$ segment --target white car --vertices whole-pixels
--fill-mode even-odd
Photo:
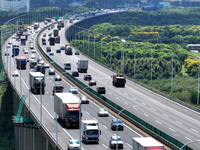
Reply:
[[[12,74],[13,77],[18,77],[19,75],[20,74],[16,71],[15,70]]]
[[[35,55],[31,55],[30,59],[31,58],[33,60],[35,60]]]
[[[28,49],[24,48],[23,47],[23,51],[26,51]]]
[[[10,48],[11,46],[8,44],[6,47],[6,48]]]
[[[49,64],[45,64],[44,66],[45,68],[49,68],[50,67]]]
[[[72,88],[68,91],[71,92],[73,94],[78,94],[79,92],[77,88],[75,87],[70,87]]]
[[[34,48],[32,51],[31,49],[31,53],[36,53],[36,50]]]
[[[109,115],[108,110],[105,108],[99,108],[97,114],[99,116],[104,116],[108,117]]]
[[[24,54],[28,54],[28,50],[26,50],[25,49]]]
[[[80,144],[78,140],[69,140],[68,145],[67,143],[68,150],[80,150]]]
[[[123,141],[120,136],[118,136],[114,135],[114,137],[113,135],[109,141],[109,146],[112,150],[114,148],[115,150],[118,144],[118,149],[123,149]]]
[[[32,45],[30,45],[30,49],[34,49],[34,46]]]

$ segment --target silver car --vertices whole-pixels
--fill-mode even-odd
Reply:
[[[99,108],[97,114],[100,118],[102,116],[105,117],[103,116],[108,117],[109,115],[108,110],[105,108]]]

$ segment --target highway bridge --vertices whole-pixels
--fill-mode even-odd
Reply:
[[[55,53],[54,56],[50,56],[45,50],[49,43],[45,46],[42,45],[41,38],[42,33],[52,33],[52,29],[47,30],[47,28],[35,36],[35,47],[38,48],[38,52],[34,53],[37,59],[41,53],[41,49],[43,49],[45,54],[50,57],[52,61],[50,64],[53,67],[55,61],[62,69],[64,62],[70,62],[72,65],[72,69],[67,73],[71,74],[72,71],[77,69],[76,66],[78,59],[89,59],[89,68],[88,73],[92,74],[94,80],[97,81],[97,85],[100,85],[106,87],[106,92],[105,97],[124,108],[139,105],[139,107],[127,109],[129,112],[144,120],[158,129],[183,143],[186,143],[200,138],[199,127],[200,118],[197,112],[187,108],[136,84],[132,81],[128,80],[125,88],[117,88],[112,85],[110,76],[114,73],[111,69],[106,68],[83,54],[70,56],[65,55],[63,50],[61,53]],[[44,95],[35,95],[30,92],[29,88],[29,77],[28,75],[31,70],[27,62],[27,70],[17,70],[20,75],[17,77],[12,77],[13,70],[16,70],[15,58],[10,55],[5,56],[5,51],[3,50],[2,55],[3,62],[6,63],[5,68],[8,77],[16,93],[15,97],[22,95],[26,95],[25,106],[23,113],[24,116],[30,116],[36,125],[30,126],[33,128],[24,128],[16,127],[16,133],[21,139],[18,140],[16,144],[16,148],[21,150],[24,149],[67,149],[67,142],[70,139],[79,139],[79,130],[67,130],[60,122],[57,127],[58,131],[56,134],[56,119],[57,117],[53,109],[54,105],[52,91],[53,86],[55,82],[54,80],[54,76],[50,76],[47,72],[45,76],[46,80],[46,87]],[[101,150],[110,148],[108,144],[110,138],[115,132],[110,129],[111,120],[115,117],[111,115],[107,118],[99,118],[97,115],[97,108],[102,106],[92,98],[89,105],[82,105],[83,119],[95,119],[99,121],[102,133],[99,144],[91,145],[82,144],[82,149],[97,149]],[[134,129],[130,124],[125,124],[125,131],[120,131],[119,134],[124,141],[124,150],[132,149],[132,143],[131,141],[132,137],[141,137],[146,136]],[[67,22],[60,32],[61,42],[52,47],[54,52],[62,46],[67,45],[66,35],[71,35],[67,38],[73,38],[74,33],[67,29],[73,25]],[[62,85],[65,87],[64,92],[68,92],[73,83],[69,79],[64,76],[65,72],[57,72],[57,74],[61,74],[65,80],[61,81]],[[29,38],[25,46],[20,46],[21,50],[19,56],[24,56],[29,57],[33,54],[29,48]],[[79,26],[86,28],[88,24],[83,21],[77,21]],[[87,85],[88,83],[82,79],[84,74],[81,74],[77,79]],[[197,143],[191,145],[191,148],[198,149],[200,145]],[[13,42],[16,40],[9,38],[5,43],[3,48],[5,50],[9,39]],[[22,49],[26,47],[29,51],[28,54],[23,54]],[[94,24],[96,20],[90,23],[90,25]],[[95,86],[91,88],[95,91]],[[18,102],[19,101],[15,101],[17,106]],[[40,26],[44,26],[43,22]],[[72,52],[76,52],[74,48]],[[84,94],[88,94],[88,92],[84,93]]]

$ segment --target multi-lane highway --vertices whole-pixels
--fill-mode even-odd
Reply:
[[[41,107],[40,102],[42,102],[42,125],[51,136],[56,140],[56,127],[54,107],[54,98],[52,94],[53,85],[55,84],[54,75],[48,75],[48,69],[46,69],[45,79],[46,83],[45,94],[41,96],[42,95],[38,95],[32,94],[29,90],[29,74],[32,70],[28,62],[26,70],[17,70],[15,63],[15,57],[11,57],[11,48],[9,48],[9,56],[4,56],[3,58],[6,63],[6,69],[8,73],[10,80],[19,93],[27,96],[26,101],[27,105],[31,104],[30,105],[31,110],[34,114],[39,122],[41,121],[40,114]],[[116,132],[111,130],[111,121],[114,117],[111,115],[108,117],[98,117],[97,115],[98,105],[91,101],[89,102],[91,103],[82,105],[82,111],[83,115],[82,119],[94,119],[99,121],[100,125],[101,134],[100,139],[100,144],[94,144],[90,145],[82,144],[82,149],[88,150],[93,149],[103,150],[104,149],[109,149],[109,140],[111,136]],[[60,123],[58,129],[58,143],[63,149],[67,149],[67,141],[70,139],[79,139],[79,130],[77,129],[72,130],[64,128]],[[125,125],[124,131],[119,131],[118,133],[122,138],[124,142],[124,149],[129,150],[127,149],[132,149],[132,137],[140,137],[144,135],[135,131],[127,125]],[[29,48],[30,44],[29,45],[30,37],[27,41],[25,46],[20,46],[20,52],[19,56],[25,56],[29,59],[31,55],[35,55],[36,59],[40,57],[37,52],[33,54]],[[55,81],[61,83],[65,87],[64,92],[68,92],[71,87],[66,81],[62,80],[63,81]],[[19,77],[12,77],[12,74],[16,69],[19,74]],[[28,49],[28,54],[24,54],[23,49],[24,48]],[[65,57],[63,51],[59,56]],[[15,42],[15,39],[8,39],[12,41],[12,43]],[[73,55],[72,57],[69,59],[72,59]],[[76,57],[73,58],[76,59]],[[73,67],[74,70],[74,64]]]
[[[90,59],[89,60],[89,66],[88,73],[92,75],[93,79],[97,82],[97,85],[106,87],[106,92],[105,96],[109,99],[121,106],[125,108],[132,105],[141,105],[138,107],[129,109],[129,111],[152,125],[183,143],[185,143],[199,139],[200,139],[200,129],[199,131],[200,123],[200,115],[196,112],[182,106],[167,99],[139,86],[132,82],[128,80],[125,88],[117,88],[112,85],[111,76],[113,72],[103,67]],[[50,56],[54,61],[62,67],[65,62],[71,62],[72,67],[71,71],[67,71],[70,73],[74,70],[78,70],[76,64],[79,59],[89,59],[82,55],[77,55],[69,56],[64,54],[64,50],[60,53],[55,53],[56,49],[58,49],[66,44],[68,44],[65,37],[64,30],[63,28],[60,33],[61,39],[61,43],[55,46],[51,46],[55,54],[54,56]],[[194,149],[199,149],[200,143],[195,143],[190,146]],[[88,83],[82,79],[84,74],[79,74],[81,75],[77,78],[81,81],[86,84]],[[46,30],[45,33],[51,33],[53,30]],[[71,25],[67,22],[66,28]],[[46,46],[42,46],[44,50]],[[97,87],[93,87],[94,90]],[[73,49],[73,54],[75,51]]]

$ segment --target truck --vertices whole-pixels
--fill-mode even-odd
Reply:
[[[68,55],[72,55],[72,47],[68,45],[65,45],[65,54]]]
[[[45,74],[45,68],[43,64],[37,64],[34,69],[33,71],[36,72],[40,72],[44,74]]]
[[[29,73],[29,77],[30,81],[29,79],[30,87],[31,91],[35,94],[38,93],[39,95],[41,91],[43,95],[44,93],[46,84],[45,83],[45,78],[44,74],[43,74],[40,72],[31,72]]]
[[[66,128],[79,128],[79,117],[80,105],[80,101],[78,97],[71,93],[55,93],[54,98],[54,111],[59,117],[59,119],[63,124]]]
[[[164,150],[164,145],[157,141],[151,137],[141,137],[143,138],[139,137],[141,138],[133,138],[132,141],[132,146],[133,150]]]
[[[59,34],[59,30],[57,29],[53,29],[53,33],[54,37],[58,36]]]
[[[70,18],[69,21],[69,23],[73,23],[73,18]]]
[[[16,57],[16,65],[17,69],[26,69],[26,65],[27,61],[25,56],[19,56],[21,57]]]
[[[86,143],[90,143],[88,142],[95,143],[99,143],[99,138],[101,134],[101,130],[99,129],[99,125],[98,121],[94,120],[82,120],[82,131],[83,129],[82,137],[82,141]]]
[[[47,21],[47,22],[51,22],[51,18],[44,18],[44,22]]]
[[[53,88],[53,93],[52,91],[53,95],[56,93],[62,93],[64,89],[64,86],[59,83],[56,83]]]
[[[55,38],[54,37],[50,37],[49,40],[49,42],[50,46],[54,46],[55,44]]]
[[[21,36],[21,45],[26,45],[26,37],[25,36]]]
[[[125,87],[126,79],[124,76],[125,75],[119,74],[112,74],[114,75],[110,77],[112,77],[112,80],[113,86],[120,87]]]
[[[12,57],[15,56],[19,55],[19,42],[15,42],[14,44],[13,42],[12,49]]]
[[[88,65],[88,60],[78,60],[77,64],[77,68],[78,72],[80,72],[87,73]]]

